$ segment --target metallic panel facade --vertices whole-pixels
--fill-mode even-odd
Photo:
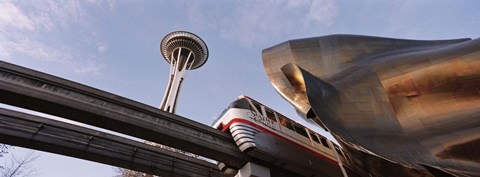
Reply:
[[[304,39],[291,40],[263,50],[262,56],[266,72],[272,84],[279,94],[295,107],[300,115],[329,130],[351,155],[352,160],[365,175],[386,176],[432,176],[428,169],[435,169],[446,174],[475,176],[480,173],[480,39],[465,39],[425,41],[350,35],[331,35]],[[395,167],[390,170],[384,166]]]

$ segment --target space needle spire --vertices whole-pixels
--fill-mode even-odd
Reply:
[[[164,96],[163,100],[159,108],[170,113],[175,113],[176,107],[176,103],[181,85],[184,79],[187,70],[193,70],[199,68],[205,64],[208,58],[208,49],[204,41],[196,35],[192,33],[184,31],[177,31],[167,34],[162,40],[160,46],[160,50],[164,58],[170,65],[170,72],[168,84]]]

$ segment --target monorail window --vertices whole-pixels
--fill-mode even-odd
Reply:
[[[295,131],[293,126],[291,122],[287,119],[281,115],[277,115],[279,116],[280,124],[285,127],[293,131]]]
[[[231,103],[228,108],[236,108],[247,109],[251,109],[251,108],[248,102],[245,98],[241,98],[243,99],[239,99]]]
[[[322,137],[320,139],[323,146],[324,146],[330,149],[330,147],[326,139]]]
[[[252,109],[248,102],[245,98],[240,99],[236,100],[233,102],[225,109],[223,111],[219,116],[214,122],[216,122],[222,117],[223,117],[226,112],[231,108],[236,108],[252,110]]]
[[[310,133],[312,140],[320,144],[320,142],[316,134],[311,132]]]
[[[253,101],[252,102],[252,103],[258,111],[261,115],[262,114],[262,110],[260,105],[257,103]]]
[[[308,135],[306,130],[304,130],[306,129],[296,124],[294,124],[295,131],[300,134],[308,138]]]
[[[276,121],[276,120],[274,112],[266,108],[265,109],[265,110],[267,118],[268,118],[274,121],[275,123]]]

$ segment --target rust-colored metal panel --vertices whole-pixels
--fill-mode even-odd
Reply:
[[[465,39],[422,41],[350,35],[332,35],[305,39],[291,40],[264,50],[262,56],[266,72],[272,84],[279,94],[294,106],[297,111],[307,119],[312,119],[320,125],[328,129],[350,153],[359,171],[369,171],[378,176],[393,175],[385,170],[377,169],[387,164],[397,164],[396,171],[408,171],[402,176],[432,176],[427,169],[437,169],[449,174],[474,176],[480,172],[480,39]]]

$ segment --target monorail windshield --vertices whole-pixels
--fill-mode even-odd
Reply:
[[[226,109],[227,110],[231,108],[250,109],[249,110],[251,109],[249,102],[245,99],[247,98],[243,98],[239,99],[231,103]]]
[[[229,109],[234,108],[245,109],[252,110],[252,109],[247,99],[246,98],[242,98],[234,101],[226,108],[223,111],[214,122],[217,122],[220,118],[224,116],[224,115]]]

